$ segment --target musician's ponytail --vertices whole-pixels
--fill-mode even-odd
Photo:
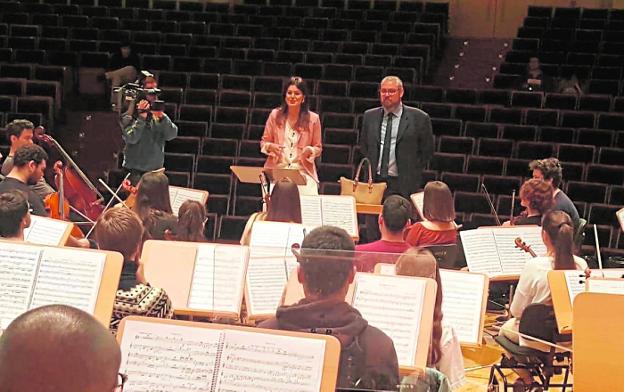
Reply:
[[[544,215],[542,222],[542,228],[548,235],[554,248],[554,270],[572,270],[576,269],[573,255],[574,227],[573,223],[569,215],[562,211],[550,211]]]

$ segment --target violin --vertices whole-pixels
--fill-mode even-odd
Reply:
[[[64,197],[75,210],[92,221],[95,221],[104,210],[102,203],[104,199],[100,193],[68,154],[53,137],[45,133],[45,129],[40,126],[35,129],[35,133],[34,137],[40,144],[44,144],[48,147],[57,151],[66,163],[61,167],[57,173],[57,179],[62,178],[58,174],[62,173],[63,182],[62,187]],[[60,207],[54,209],[58,210]]]
[[[127,179],[124,179],[121,184],[121,188],[128,192],[130,194],[129,195],[123,203],[127,207],[132,209],[134,206],[136,202],[136,196],[138,189],[135,185],[134,187],[131,182]]]
[[[520,249],[528,253],[533,257],[537,257],[536,253],[532,250],[531,246],[525,243],[520,237],[516,237],[514,241],[515,247]]]

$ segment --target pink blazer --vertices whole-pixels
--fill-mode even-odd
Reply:
[[[277,122],[277,118],[279,114],[279,107],[272,110],[267,120],[261,142],[261,151],[267,155],[267,159],[264,166],[266,168],[273,168],[277,166],[280,161],[279,157],[269,156],[266,151],[266,147],[270,144],[284,145],[284,126],[279,126]],[[312,147],[314,151],[313,155],[315,158],[321,155],[322,148],[321,135],[321,127],[319,115],[310,111],[310,116],[308,128],[303,128],[298,130],[300,135],[297,147],[297,153],[301,154],[306,147]],[[318,178],[314,161],[311,162],[306,159],[300,161],[300,164],[308,175],[315,179],[318,183]]]

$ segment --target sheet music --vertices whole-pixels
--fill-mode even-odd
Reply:
[[[62,248],[46,248],[43,252],[38,273],[35,284],[31,306],[33,308],[51,304],[62,304],[75,307],[91,314],[94,312],[106,257],[104,253],[86,251],[82,250]]]
[[[123,391],[134,392],[164,392],[211,391],[215,367],[220,340],[223,332],[218,330],[148,322],[128,321],[125,325],[120,345],[122,356],[120,371],[128,375],[128,380]]]
[[[328,225],[342,228],[353,237],[359,237],[359,232],[356,209],[355,206],[355,198],[351,196],[321,196],[323,220],[323,225]]]
[[[417,347],[423,304],[426,280],[403,277],[358,273],[356,276],[353,305],[371,325],[380,329],[392,339],[396,350],[398,360],[400,365],[413,366]]]
[[[592,275],[596,277],[615,278],[617,279],[624,278],[624,269],[620,268],[611,268],[607,269],[597,270],[592,270]]]
[[[410,198],[412,202],[416,208],[419,215],[424,219],[423,215],[424,207],[424,192],[419,192],[411,195]]]
[[[516,230],[504,228],[506,229],[496,229],[492,230],[494,237],[496,247],[500,260],[502,270],[504,274],[520,274],[524,268],[527,261],[533,257],[530,254],[515,246],[515,239],[519,236]]]
[[[24,241],[36,244],[56,246],[63,245],[61,242],[65,232],[70,223],[64,221],[42,217],[34,215],[31,215],[31,222],[28,228],[24,229]]]
[[[279,304],[290,273],[296,268],[297,264],[293,256],[292,258],[250,258],[247,273],[246,282],[249,307],[248,311],[249,315],[253,315],[274,314]]]
[[[490,230],[476,229],[474,230],[460,231],[460,235],[468,267],[471,272],[485,273],[491,276],[503,273],[500,259],[496,250],[496,245],[493,234]]]
[[[208,244],[198,245],[194,272],[189,295],[188,306],[190,308],[240,313],[240,309],[242,301],[243,283],[247,265],[247,247]]]
[[[258,221],[253,224],[250,242],[250,257],[277,257],[292,256],[290,245],[294,242],[290,242],[292,236],[296,243],[301,243],[303,236],[303,226],[298,224],[294,224],[278,222]],[[300,233],[297,237],[297,233],[291,233],[291,227],[295,229],[292,230]]]
[[[205,194],[204,192],[192,189],[178,187],[174,187],[170,186],[169,190],[171,205],[173,214],[177,216],[179,211],[180,206],[186,201],[189,200],[197,201],[203,204],[205,203]]]
[[[0,329],[6,329],[12,320],[29,309],[29,305],[40,256],[42,250],[36,248],[22,245],[16,243],[0,242]]]
[[[309,339],[271,334],[226,330],[216,386],[215,391],[280,392],[316,392],[320,390],[324,359],[325,341],[318,339]]]
[[[323,226],[323,215],[322,196],[304,196],[300,196],[301,216],[303,224],[315,227]]]
[[[624,295],[624,279],[609,279],[595,278],[591,278],[587,280],[586,287],[586,291],[590,292],[599,293],[613,294]]]
[[[564,273],[567,288],[570,300],[570,304],[574,304],[574,299],[576,296],[578,294],[585,291],[585,280],[586,280],[584,272],[579,270],[565,270]]]
[[[531,247],[531,248],[537,256],[547,256],[547,250],[542,238],[542,231],[541,227],[537,226],[516,226],[509,228],[505,228],[502,230],[512,230],[517,236],[521,237],[524,242]]]
[[[484,315],[483,306],[483,296],[487,295],[484,287],[486,280],[485,275],[471,273],[459,272],[448,270],[440,270],[440,278],[443,292],[442,311],[445,323],[452,326],[457,334],[459,341],[474,344],[479,344],[479,337],[481,326],[481,320]]]

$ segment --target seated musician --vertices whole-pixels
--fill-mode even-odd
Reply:
[[[201,242],[207,241],[204,235],[205,225],[207,218],[207,213],[204,204],[194,200],[187,200],[179,207],[177,222],[174,232],[170,229],[165,231],[165,239],[178,241]]]
[[[342,229],[330,226],[313,229],[303,240],[297,275],[306,297],[296,304],[277,308],[276,317],[260,323],[258,327],[284,330],[330,334],[336,337],[342,343],[337,386],[341,388],[355,388],[382,390],[396,390],[399,379],[398,361],[392,340],[380,330],[368,324],[357,310],[350,306],[345,300],[349,285],[354,280],[355,272],[351,255],[336,256],[338,250],[348,254],[354,250],[354,244],[348,233]]]
[[[177,223],[177,218],[173,215],[171,205],[169,190],[169,181],[163,170],[158,170],[143,174],[137,188],[134,204],[131,208],[139,217],[147,230],[144,239],[152,238],[155,239],[164,239],[164,234],[166,230],[174,230]]]
[[[28,144],[33,144],[34,124],[28,120],[16,119],[6,125],[7,138],[10,143],[10,148],[9,153],[2,165],[1,172],[5,177],[13,169],[15,153],[19,147]],[[55,192],[55,191],[46,181],[43,176],[30,186],[33,191],[43,199],[47,196]]]
[[[532,172],[533,179],[540,179],[550,183],[554,190],[554,205],[551,209],[563,211],[570,216],[570,217],[576,226],[580,218],[580,216],[576,207],[572,201],[559,187],[562,180],[562,166],[557,158],[547,158],[530,162],[529,167]]]
[[[446,184],[440,181],[432,181],[427,183],[424,189],[423,216],[424,220],[416,223],[409,228],[406,238],[406,242],[411,246],[422,246],[456,244],[457,239],[457,233],[458,225],[454,222],[455,216],[454,200],[450,190]]]
[[[435,367],[447,377],[453,390],[459,387],[465,382],[465,375],[463,357],[459,340],[453,328],[444,322],[441,306],[442,306],[443,290],[438,267],[436,260],[428,250],[412,248],[399,258],[396,264],[396,274],[400,275],[422,277],[434,279],[437,285],[433,323],[432,337],[427,364],[427,367]]]
[[[17,149],[13,158],[13,167],[4,180],[0,184],[0,193],[12,190],[18,190],[23,192],[27,197],[29,205],[34,215],[47,217],[49,214],[41,197],[29,186],[35,184],[43,177],[46,166],[46,162],[48,155],[43,148],[34,144],[25,144]],[[87,248],[92,246],[91,242],[84,238],[77,238],[71,235],[68,240],[67,245],[75,247],[83,247]]]
[[[28,391],[47,392],[59,391],[72,392],[108,392],[122,390],[125,377],[119,373],[121,358],[120,349],[112,335],[94,317],[83,311],[66,305],[47,305],[30,310],[13,320],[0,338],[0,390],[4,392]]]
[[[254,222],[259,221],[268,221],[294,223],[302,223],[299,187],[288,179],[284,179],[277,182],[273,188],[270,198],[267,203],[267,212],[257,212],[251,215],[244,229],[240,242],[241,245],[249,245],[251,238],[251,234]]]
[[[537,179],[529,179],[523,183],[520,189],[520,198],[521,204],[525,209],[521,214],[513,219],[513,222],[505,222],[502,226],[507,226],[511,224],[516,225],[541,225],[542,218],[545,213],[551,209],[554,203],[554,191],[549,182]]]
[[[46,210],[42,198],[29,186],[36,184],[43,177],[46,166],[46,162],[48,155],[40,146],[33,144],[24,144],[17,149],[13,156],[13,167],[0,184],[0,193],[12,190],[17,190],[21,191],[26,195],[33,214],[41,216],[47,216],[48,214]]]
[[[16,190],[12,190],[0,194],[0,237],[3,239],[20,241],[24,241],[24,230],[30,226],[31,219],[30,215],[28,202],[26,196],[20,191]]]
[[[411,247],[404,239],[405,230],[410,226],[410,219],[412,208],[411,203],[400,195],[391,195],[384,201],[382,212],[378,218],[379,229],[381,234],[381,239],[370,243],[356,245],[355,250],[359,252],[370,252],[373,254],[358,254],[356,258],[355,264],[358,271],[367,272],[373,272],[375,264],[381,262],[393,264],[396,260],[396,255],[401,254]],[[388,253],[388,255],[381,255],[378,253]]]
[[[104,212],[98,219],[94,232],[99,249],[119,252],[124,256],[124,262],[112,313],[110,329],[116,333],[120,320],[127,316],[135,315],[170,319],[173,315],[172,303],[164,289],[152,287],[145,279],[140,261],[140,254],[143,242],[143,226],[138,216],[128,208],[113,208]]]
[[[586,262],[581,258],[573,255],[573,248],[574,224],[569,215],[561,211],[549,211],[543,216],[542,225],[542,237],[547,249],[547,256],[534,257],[527,262],[520,276],[517,288],[510,307],[510,311],[513,318],[509,319],[502,327],[499,334],[516,343],[543,351],[550,350],[544,345],[518,336],[519,321],[525,308],[530,304],[537,303],[552,305],[551,293],[547,277],[548,270],[573,270],[586,271],[588,267]],[[532,376],[528,372],[518,371],[520,378],[518,382],[530,386],[533,382]]]

